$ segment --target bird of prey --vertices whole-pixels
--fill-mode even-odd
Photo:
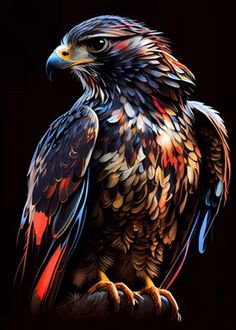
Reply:
[[[70,268],[70,281],[77,289],[91,294],[97,291],[105,291],[116,311],[120,309],[120,297],[118,290],[123,292],[128,305],[132,305],[145,293],[151,296],[157,313],[164,307],[160,295],[168,298],[174,318],[178,312],[178,305],[168,289],[178,274],[186,258],[190,244],[196,235],[200,253],[204,252],[208,235],[220,206],[227,198],[230,175],[229,151],[225,126],[217,111],[203,104],[190,99],[194,86],[194,77],[190,70],[172,55],[169,43],[160,33],[130,19],[107,15],[93,18],[79,24],[70,30],[47,60],[46,70],[51,79],[55,70],[70,70],[83,88],[83,94],[71,108],[52,123],[40,141],[33,156],[28,173],[28,195],[21,220],[18,237],[20,256],[15,282],[26,289],[33,310],[54,304],[64,278]]]

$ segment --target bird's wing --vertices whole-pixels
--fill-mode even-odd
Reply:
[[[51,126],[40,142],[35,152],[29,169],[28,196],[20,224],[18,239],[18,248],[21,255],[16,276],[16,284],[24,280],[24,283],[33,283],[32,292],[32,307],[39,306],[40,301],[49,303],[55,295],[57,288],[66,265],[78,241],[82,231],[86,215],[86,204],[89,182],[89,163],[98,133],[98,118],[94,111],[88,108],[83,107],[76,111],[71,111],[57,119]]]
[[[182,267],[187,254],[189,245],[194,235],[198,235],[198,249],[200,253],[204,253],[206,246],[207,238],[222,201],[226,202],[231,172],[229,149],[227,142],[227,133],[223,121],[216,111],[200,102],[188,101],[187,106],[194,116],[194,122],[195,134],[198,145],[201,152],[202,162],[200,173],[199,185],[197,193],[190,197],[186,206],[185,211],[181,216],[187,218],[190,225],[185,227],[185,233],[180,231],[176,238],[176,244],[173,245],[172,253],[176,256],[170,265],[168,273],[162,283],[162,286],[168,288],[176,278]],[[178,223],[184,223],[180,217]]]

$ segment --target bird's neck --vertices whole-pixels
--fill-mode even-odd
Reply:
[[[139,106],[147,105],[151,102],[152,104],[153,97],[167,103],[171,102],[176,103],[185,103],[186,100],[191,92],[193,85],[191,73],[188,69],[178,62],[173,60],[173,62],[169,63],[169,67],[162,65],[157,66],[152,64],[148,64],[144,67],[140,68],[134,72],[131,71],[123,72],[123,74],[115,74],[103,73],[103,75],[86,75],[82,80],[82,84],[84,88],[84,99],[87,103],[92,104],[93,108],[100,107],[109,103],[113,100],[122,97],[126,98],[129,103]]]
[[[158,88],[154,88],[148,84],[144,85],[139,81],[133,80],[132,84],[122,81],[121,85],[120,83],[115,81],[98,85],[96,85],[92,88],[86,85],[81,101],[81,102],[94,110],[100,118],[108,117],[110,112],[115,109],[127,107],[131,107],[135,113],[136,117],[140,113],[144,114],[148,118],[155,117],[157,111],[159,114],[159,118],[167,115],[165,108],[168,107],[172,108],[175,113],[181,112],[185,103],[185,98],[181,91],[177,91],[171,88],[166,88],[165,93]]]

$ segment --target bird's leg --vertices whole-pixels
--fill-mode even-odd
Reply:
[[[134,305],[136,304],[134,303],[139,301],[137,300],[143,300],[143,298],[137,293],[132,292],[125,284],[121,282],[119,283],[114,283],[108,279],[108,277],[101,271],[99,271],[98,276],[99,281],[87,291],[89,292],[87,293],[91,294],[95,293],[97,291],[104,291],[107,293],[108,297],[114,305],[115,306],[115,310],[117,313],[120,307],[120,296],[118,292],[118,290],[122,291],[126,299],[127,306],[129,310],[132,310]]]
[[[99,280],[95,285],[91,287],[88,291],[89,294],[92,294],[98,291],[104,291],[106,292],[108,297],[114,305],[116,313],[119,309],[120,305],[120,297],[117,289],[114,283],[110,281],[106,275],[101,271],[99,271],[98,276],[98,280]]]
[[[178,312],[179,309],[176,301],[171,293],[167,290],[156,287],[150,278],[151,277],[145,276],[144,280],[145,282],[145,287],[140,290],[137,293],[141,295],[146,293],[147,294],[152,298],[155,308],[155,309],[158,314],[161,313],[163,307],[163,303],[160,296],[164,296],[168,301],[171,308],[171,315],[172,319],[176,319],[180,320],[180,316]]]

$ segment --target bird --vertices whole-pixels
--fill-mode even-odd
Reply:
[[[89,19],[75,26],[64,36],[60,44],[49,57],[46,64],[47,75],[52,81],[56,71],[70,72],[83,91],[74,105],[52,123],[41,139],[34,153],[28,172],[28,195],[21,219],[17,238],[19,255],[15,281],[20,288],[25,289],[30,308],[34,311],[54,306],[67,273],[72,286],[91,295],[104,290],[115,312],[119,312],[121,303],[119,291],[123,293],[129,307],[141,302],[142,295],[148,294],[153,301],[156,314],[164,308],[161,296],[166,298],[170,304],[173,318],[179,316],[179,307],[169,288],[179,274],[187,257],[190,244],[195,241],[201,254],[205,251],[213,223],[220,207],[227,199],[231,170],[227,131],[222,119],[217,111],[201,102],[190,100],[195,88],[195,78],[192,72],[172,55],[170,43],[161,33],[133,19],[110,15],[104,15]]]

